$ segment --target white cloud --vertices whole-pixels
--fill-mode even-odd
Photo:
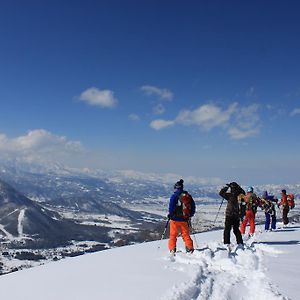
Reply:
[[[150,125],[153,129],[159,130],[177,124],[187,126],[196,126],[203,130],[208,131],[212,130],[214,128],[220,128],[226,131],[229,136],[233,139],[242,139],[258,135],[260,131],[260,119],[258,111],[259,105],[255,104],[249,105],[251,106],[242,107],[236,102],[234,102],[225,109],[213,104],[207,104],[200,106],[194,110],[181,110],[175,119],[166,121],[161,119],[152,121]]]
[[[258,113],[259,105],[257,104],[252,104],[252,105],[245,107],[241,107],[239,110],[237,115],[236,116],[237,122],[239,127],[246,129],[249,129],[254,127],[258,123],[260,118]]]
[[[140,88],[145,94],[149,96],[153,95],[157,96],[161,99],[167,100],[171,101],[173,98],[173,93],[168,89],[164,88],[160,88],[153,86],[149,85],[145,85]]]
[[[114,96],[114,92],[110,90],[101,90],[94,87],[92,87],[82,92],[79,98],[80,100],[85,102],[90,105],[95,106],[99,106],[105,108],[112,108],[116,106],[118,102],[118,101]]]
[[[156,130],[160,130],[167,127],[173,126],[176,123],[173,121],[164,120],[160,119],[156,119],[158,120],[155,120],[150,123],[150,127]]]
[[[228,130],[228,132],[229,136],[233,139],[244,139],[250,137],[256,136],[259,134],[260,130],[260,118],[259,113],[258,111],[260,106],[257,104],[253,104],[245,107],[240,107],[235,115],[235,121],[232,121]]]
[[[244,139],[250,137],[257,136],[259,133],[259,129],[257,128],[250,129],[244,130],[246,129],[241,129],[234,127],[232,127],[228,129],[228,133],[231,138],[234,139]]]
[[[140,117],[136,114],[131,114],[128,116],[131,121],[140,121]]]
[[[43,159],[54,159],[59,156],[63,155],[67,155],[82,152],[83,148],[80,142],[76,141],[69,141],[66,137],[62,136],[58,136],[51,133],[43,129],[38,129],[30,131],[25,135],[14,138],[8,138],[5,134],[0,134],[0,153],[6,156],[11,157],[21,157]]]
[[[296,108],[289,114],[292,116],[296,116],[294,115],[300,114],[300,108]]]
[[[190,110],[184,110],[180,112],[176,118],[176,123],[184,125],[196,125],[202,128],[202,129],[209,130],[215,127],[224,126],[230,119],[232,114],[236,111],[237,103],[233,103],[227,110],[223,110],[219,107],[213,104],[209,104],[203,105],[192,111]]]

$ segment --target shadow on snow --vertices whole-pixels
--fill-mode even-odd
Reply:
[[[254,244],[258,244],[275,245],[296,245],[300,244],[300,241],[296,240],[293,240],[289,241],[266,241],[254,242]]]

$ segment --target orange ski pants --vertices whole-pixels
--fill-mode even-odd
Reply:
[[[255,215],[252,210],[247,210],[246,213],[245,218],[240,227],[240,232],[243,234],[245,234],[246,227],[249,221],[250,226],[250,230],[249,233],[252,234],[255,232]]]
[[[181,232],[182,237],[185,244],[186,248],[193,249],[193,242],[189,234],[189,231],[188,222],[182,221],[183,222],[179,221],[170,220],[170,234],[168,246],[170,251],[176,248],[176,244],[177,240],[178,232]]]

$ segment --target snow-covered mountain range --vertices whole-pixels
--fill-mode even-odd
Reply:
[[[174,174],[145,174],[133,171],[120,171],[110,172],[72,169],[58,164],[48,164],[42,165],[24,161],[1,161],[0,167],[0,238],[9,258],[14,258],[16,251],[27,249],[27,256],[31,257],[32,249],[39,249],[35,254],[52,259],[64,257],[68,253],[73,255],[95,250],[100,250],[135,243],[159,239],[166,220],[168,205],[168,200],[173,190],[173,184],[181,177]],[[197,205],[197,212],[193,220],[193,229],[198,232],[209,230],[223,225],[223,216],[225,205],[221,207],[219,218],[215,218],[221,202],[218,192],[223,184],[221,179],[205,179],[189,177],[185,179],[185,186],[193,196]],[[296,207],[290,214],[295,215],[300,214],[297,203],[300,192],[300,185],[274,185],[255,186],[256,192],[260,195],[264,189],[278,196],[281,189],[285,188],[296,195]],[[77,244],[86,241],[93,242],[84,249]],[[257,220],[262,222],[264,215],[258,214]],[[67,247],[58,252],[56,247]],[[46,253],[40,249],[52,249]]]

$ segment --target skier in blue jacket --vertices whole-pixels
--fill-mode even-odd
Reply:
[[[175,183],[174,188],[174,194],[170,197],[168,218],[170,219],[170,235],[169,242],[168,246],[171,253],[176,253],[176,244],[178,233],[180,231],[185,244],[187,252],[194,252],[193,242],[189,234],[189,218],[195,214],[195,203],[191,196],[187,192],[183,190],[183,181],[182,179]],[[180,197],[186,193],[190,198],[190,202],[189,208],[184,208]],[[189,210],[188,211],[188,218],[185,214],[185,209]]]
[[[270,226],[270,222],[271,224],[271,230],[275,230],[276,228],[276,214],[275,203],[278,202],[278,199],[274,199],[274,196],[268,195],[268,191],[264,191],[262,195],[261,202],[262,209],[265,211],[265,218],[266,216],[265,223],[265,229],[266,231],[269,230]],[[272,219],[272,223],[271,221]]]

